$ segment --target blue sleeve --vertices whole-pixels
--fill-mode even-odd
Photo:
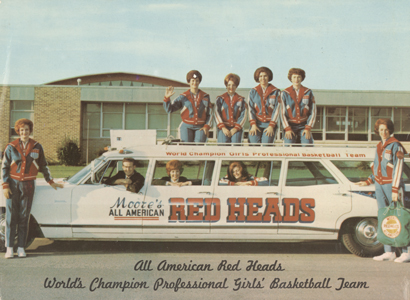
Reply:
[[[308,114],[308,118],[306,126],[310,127],[308,128],[311,129],[315,124],[316,117],[317,113],[317,110],[315,100],[313,94],[313,93],[310,89],[309,94],[309,105],[310,105]]]
[[[280,113],[280,107],[279,103],[280,95],[280,90],[275,90],[274,95],[275,95],[274,99],[270,99],[270,101],[273,101],[274,108],[272,114],[271,120],[269,125],[277,126],[275,125],[277,125]]]
[[[393,172],[392,191],[396,193],[397,193],[400,187],[401,183],[402,175],[403,171],[404,155],[404,150],[400,144],[398,143],[394,143],[392,149],[392,157],[394,168],[393,167]]]
[[[49,182],[53,180],[52,179],[49,169],[47,165],[47,162],[45,158],[43,147],[40,145],[39,144],[40,149],[39,153],[39,157],[37,161],[38,162],[39,170],[43,175],[46,181],[46,182],[51,183]],[[52,183],[54,182],[50,182]]]
[[[208,108],[206,110],[206,119],[205,124],[209,126],[210,127],[212,127],[212,121],[213,117],[212,110],[212,105],[210,101],[209,95],[205,96],[207,97],[203,97],[208,99]]]
[[[3,188],[8,188],[9,181],[10,177],[10,173],[11,157],[11,147],[13,146],[8,145],[5,150],[1,168],[2,170],[1,176],[3,183]]]
[[[242,129],[246,121],[246,117],[247,105],[245,101],[245,99],[242,100],[241,110],[240,114],[236,123],[240,126],[240,129]]]
[[[186,98],[182,95],[179,95],[176,99],[167,101],[164,100],[163,105],[164,108],[167,113],[171,113],[178,110],[182,108],[183,104],[183,99]]]
[[[254,99],[256,91],[252,89],[249,94],[248,100],[249,110],[249,121],[251,126],[256,124],[256,111],[254,103]]]
[[[374,183],[375,181],[374,170],[373,172],[374,168],[374,162],[372,162],[370,166],[372,170],[372,174],[370,175],[366,181],[367,184],[369,185]],[[377,158],[377,150],[376,148],[375,155],[375,161]]]
[[[223,124],[222,115],[221,117],[222,105],[223,101],[221,97],[217,97],[215,104],[214,113],[215,114],[216,124],[219,129],[221,129],[226,126]]]

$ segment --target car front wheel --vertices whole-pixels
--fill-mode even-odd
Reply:
[[[5,250],[5,237],[6,219],[4,212],[3,214],[0,214],[0,252],[4,252]]]
[[[379,255],[383,253],[383,245],[377,239],[377,218],[365,218],[350,223],[345,230],[341,237],[341,239],[345,247],[352,253],[358,256],[363,257],[370,257]]]

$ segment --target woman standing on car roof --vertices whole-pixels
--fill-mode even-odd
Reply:
[[[291,68],[288,73],[288,79],[292,82],[292,86],[289,87],[282,91],[282,97],[280,103],[280,115],[282,124],[284,128],[284,138],[285,144],[301,143],[303,145],[314,143],[311,130],[315,123],[317,111],[314,97],[312,91],[301,84],[305,77],[305,71],[298,68]]]
[[[15,130],[20,137],[6,146],[2,167],[3,192],[6,199],[6,231],[5,243],[7,248],[5,258],[12,258],[14,255],[13,250],[16,230],[18,234],[17,251],[18,257],[27,257],[24,249],[26,242],[28,231],[28,225],[35,187],[34,182],[39,171],[43,173],[45,179],[54,189],[65,187],[61,184],[58,184],[53,181],[50,174],[44,154],[44,151],[41,145],[29,137],[33,130],[33,122],[27,119],[18,119],[15,124]]]
[[[224,83],[228,91],[222,95],[217,97],[215,105],[215,117],[218,129],[217,138],[218,143],[242,143],[242,138],[243,128],[246,118],[246,112],[247,106],[244,98],[236,93],[236,90],[240,82],[240,76],[230,73],[224,78]]]
[[[278,102],[280,98],[280,90],[271,84],[269,83],[273,78],[273,73],[268,67],[260,67],[254,72],[254,80],[260,84],[250,91],[248,100],[249,110],[249,120],[251,127],[249,131],[249,141],[251,144],[260,143],[273,143],[276,134],[277,128],[276,126],[279,118],[279,107]]]
[[[391,136],[394,132],[394,123],[389,119],[378,119],[375,124],[375,133],[380,136],[382,141],[377,145],[375,159],[371,166],[374,173],[369,176],[368,180],[355,183],[358,185],[363,186],[375,183],[376,187],[376,197],[379,209],[385,207],[389,206],[391,202],[403,201],[403,182],[402,178],[404,158],[406,151],[399,141],[395,138]],[[372,258],[377,261],[389,261],[393,260],[399,263],[410,262],[410,247],[403,247],[401,256],[396,259],[395,247],[384,245],[385,254]]]
[[[190,85],[190,89],[180,95],[173,101],[169,100],[174,93],[174,88],[170,85],[166,90],[163,105],[166,112],[171,113],[181,109],[180,113],[182,120],[181,124],[179,127],[180,137],[182,142],[198,142],[202,143],[206,142],[210,127],[212,126],[212,117],[211,110],[212,108],[209,95],[199,89],[199,85],[202,79],[202,76],[200,72],[196,70],[191,70],[186,77],[187,81]]]

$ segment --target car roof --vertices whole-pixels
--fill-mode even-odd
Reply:
[[[117,156],[121,156],[155,158],[184,159],[189,158],[245,158],[249,159],[258,158],[300,158],[315,159],[322,158],[363,160],[364,159],[374,159],[375,151],[375,147],[348,147],[345,145],[337,147],[330,147],[321,145],[312,147],[292,147],[276,146],[266,147],[244,146],[232,146],[202,145],[198,146],[188,145],[155,145],[153,146],[147,146],[133,147],[121,149],[113,149],[103,154],[105,157]]]

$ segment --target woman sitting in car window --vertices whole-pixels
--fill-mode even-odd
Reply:
[[[219,181],[219,185],[225,185],[246,186],[268,185],[268,179],[264,177],[257,178],[249,174],[246,167],[243,162],[239,161],[235,161],[237,162],[232,162],[229,166],[227,171],[227,175]]]
[[[159,180],[154,183],[154,185],[178,186],[180,187],[183,186],[192,185],[192,181],[188,181],[187,177],[179,176],[182,174],[183,170],[181,162],[177,160],[172,160],[166,163],[166,169],[168,176],[163,177]]]

